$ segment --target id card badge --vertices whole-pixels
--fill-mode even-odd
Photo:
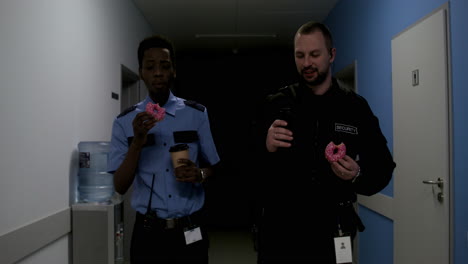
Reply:
[[[350,236],[338,236],[334,238],[335,251],[336,261],[337,264],[342,263],[352,263],[352,253],[351,240]]]
[[[186,244],[187,245],[202,240],[202,236],[200,227],[190,227],[192,228],[188,228],[184,229],[184,233]]]

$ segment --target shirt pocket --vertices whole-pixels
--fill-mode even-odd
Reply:
[[[175,131],[173,132],[173,136],[175,144],[179,144],[184,143],[188,145],[189,147],[190,159],[195,162],[198,158],[199,140],[199,136],[196,130],[185,130],[183,131]]]
[[[156,139],[155,134],[148,134],[147,136],[147,140],[143,147],[146,147],[155,145]],[[130,147],[131,144],[134,138],[133,136],[127,138],[128,147]]]
[[[181,143],[193,143],[198,141],[200,139],[196,130],[187,130],[185,131],[174,131],[173,133],[174,141],[176,144]]]

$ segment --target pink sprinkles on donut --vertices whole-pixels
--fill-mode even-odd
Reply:
[[[148,102],[146,106],[146,112],[147,112],[154,116],[157,121],[160,121],[164,119],[166,111],[165,112],[165,108],[161,107],[160,107],[158,103],[154,104],[150,102]]]
[[[344,143],[340,143],[339,145],[335,145],[333,141],[332,141],[326,146],[325,151],[325,155],[326,159],[330,162],[335,162],[340,159],[344,157],[346,154],[346,147]]]

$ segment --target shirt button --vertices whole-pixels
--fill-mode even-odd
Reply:
[[[168,144],[164,143],[163,146],[166,146]]]
[[[166,172],[169,172],[169,169],[166,169]]]
[[[173,195],[168,195],[169,198],[173,197],[171,196]]]

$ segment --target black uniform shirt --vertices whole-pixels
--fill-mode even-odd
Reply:
[[[287,118],[294,135],[293,147],[289,148],[281,148],[275,153],[266,153],[266,165],[270,169],[266,175],[269,186],[264,194],[269,202],[278,206],[287,206],[291,208],[302,208],[315,205],[319,208],[327,208],[341,202],[356,200],[356,194],[371,195],[380,191],[390,182],[395,164],[388,148],[387,142],[380,129],[378,119],[373,113],[365,99],[354,92],[340,87],[334,78],[332,86],[324,95],[314,95],[306,85],[300,83],[282,88],[276,93],[268,97],[267,106],[269,117],[266,125],[270,126],[274,119]],[[336,144],[342,143],[346,145],[347,155],[358,161],[362,174],[354,182],[342,180],[332,172],[329,162],[325,159],[325,147],[332,141]],[[285,118],[284,112],[288,113]]]

